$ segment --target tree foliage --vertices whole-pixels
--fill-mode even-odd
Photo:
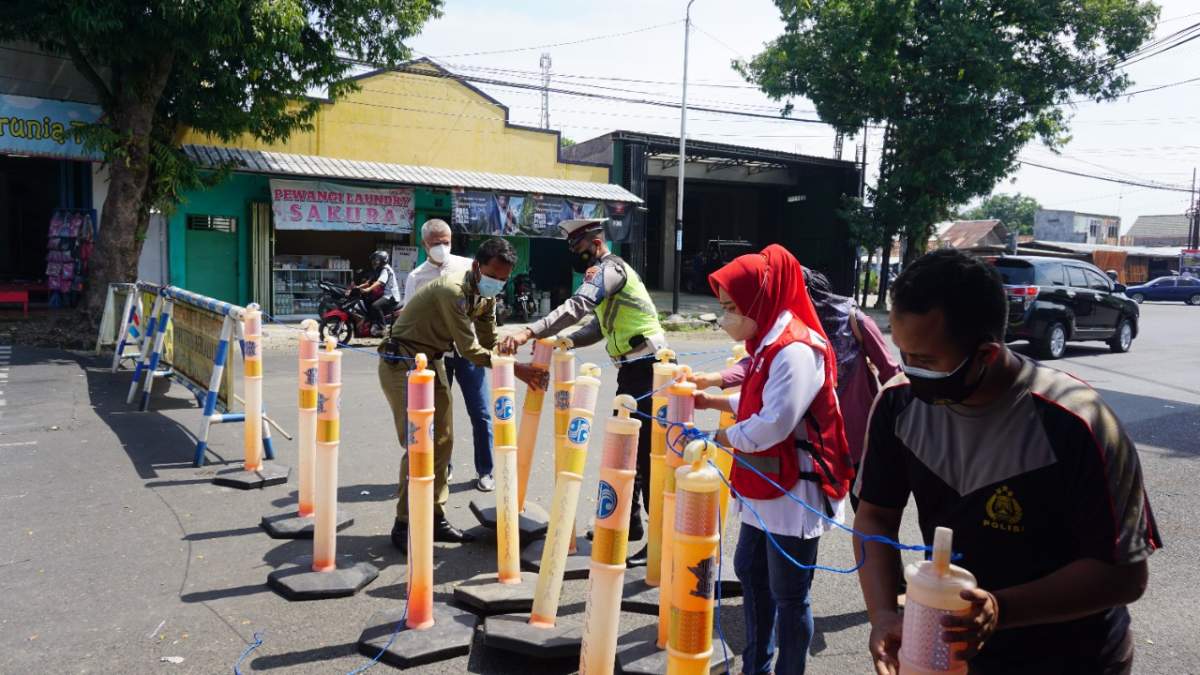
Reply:
[[[87,308],[95,312],[109,282],[132,280],[151,208],[168,211],[178,202],[182,191],[199,185],[205,178],[178,148],[181,137],[189,127],[229,142],[245,133],[267,141],[286,139],[291,132],[308,128],[319,104],[308,93],[323,89],[334,100],[356,86],[345,78],[358,62],[391,64],[409,57],[404,41],[417,33],[426,20],[439,14],[441,0],[42,0],[0,4],[0,40],[23,39],[70,59],[95,88],[103,110],[102,120],[85,132],[88,143],[103,152],[110,169],[110,184],[93,261]]]
[[[958,218],[973,220],[996,219],[1001,220],[1010,231],[1016,231],[1020,234],[1033,234],[1035,212],[1042,207],[1036,199],[1019,193],[1013,194],[996,193],[988,196],[979,204],[958,214]]]
[[[904,235],[918,247],[927,240],[932,225],[948,215],[952,207],[989,193],[999,180],[1015,169],[1018,150],[1035,139],[1054,149],[1068,140],[1067,103],[1080,97],[1099,101],[1115,98],[1132,83],[1116,65],[1150,38],[1159,9],[1151,3],[1137,0],[777,0],[785,31],[749,62],[734,63],[736,69],[777,101],[800,95],[813,101],[821,118],[843,133],[853,133],[871,124],[885,127],[879,182],[868,191],[874,216],[887,231]]]

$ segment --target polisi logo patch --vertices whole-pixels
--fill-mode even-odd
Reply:
[[[603,519],[609,517],[616,511],[619,501],[618,494],[611,484],[605,481],[600,480],[597,499],[597,519]]]
[[[568,429],[567,435],[569,440],[576,445],[581,445],[586,443],[590,435],[590,423],[586,418],[580,417],[571,419]]]
[[[497,420],[505,421],[512,419],[514,410],[514,403],[512,398],[508,396],[501,396],[496,399],[494,407],[494,414]]]

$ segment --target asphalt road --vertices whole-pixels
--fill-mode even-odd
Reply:
[[[401,607],[405,596],[403,559],[389,544],[399,447],[375,377],[376,359],[368,353],[346,353],[339,494],[342,510],[356,520],[339,538],[339,551],[381,567],[379,579],[354,598],[291,604],[264,586],[268,572],[310,550],[310,543],[271,540],[257,527],[260,517],[294,508],[295,476],[289,485],[244,493],[211,485],[213,473],[237,466],[241,450],[240,425],[213,428],[209,466],[196,470],[190,462],[200,415],[185,390],[177,386],[155,399],[152,413],[137,413],[123,403],[131,373],[109,374],[101,360],[85,355],[0,346],[0,610],[0,672],[227,673],[257,631],[264,643],[243,662],[242,672],[344,673],[366,663],[353,646],[371,613]],[[1101,390],[1139,444],[1146,482],[1167,547],[1152,557],[1149,592],[1133,609],[1138,648],[1137,673],[1200,673],[1200,645],[1195,640],[1200,592],[1196,585],[1200,460],[1200,308],[1177,305],[1144,305],[1142,331],[1129,354],[1112,354],[1103,346],[1072,346],[1058,365]],[[817,628],[810,673],[866,673],[866,621],[855,577],[819,572],[812,593]],[[439,598],[448,598],[455,581],[496,569],[493,549],[480,545],[437,547],[435,576]],[[295,431],[294,352],[272,349],[266,353],[266,404],[285,428]],[[456,406],[456,474],[448,517],[463,528],[475,524],[467,502],[482,495],[473,490],[469,424],[460,403]],[[478,645],[470,656],[419,669],[426,673],[528,673],[531,662]],[[726,342],[715,336],[680,334],[672,342],[680,352],[707,352],[684,360],[702,368],[722,364]],[[849,537],[831,532],[821,543],[820,563],[842,567],[852,565]],[[723,631],[736,650],[743,644],[740,600],[723,603]],[[590,519],[599,452],[591,452],[577,523],[582,530]],[[582,611],[587,582],[567,581],[562,598],[563,614]],[[534,470],[530,494],[545,505],[551,492],[551,471]],[[551,420],[547,411],[541,427],[538,459],[550,466]],[[295,444],[277,438],[280,462],[295,467]],[[600,401],[611,401],[616,379],[608,368]],[[545,673],[573,672],[573,661],[547,663]],[[908,514],[903,538],[916,541],[915,514]],[[580,350],[581,360],[602,358],[598,348]],[[701,427],[711,427],[716,419],[701,416]],[[731,535],[723,544],[730,554],[735,543]],[[646,622],[630,617],[630,628]]]

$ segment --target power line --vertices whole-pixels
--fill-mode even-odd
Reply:
[[[600,40],[618,38],[679,24],[681,19],[668,22],[644,27],[621,32],[589,37],[576,40],[532,46],[503,49],[461,53],[444,55],[435,58],[447,58],[468,57],[511,53],[577,45]]]
[[[1191,192],[1190,188],[1147,183],[1085,173],[1046,165],[1031,161],[1018,159],[1018,163],[1026,166],[1030,166],[1068,175],[1136,187],[1166,191],[1183,192]]]

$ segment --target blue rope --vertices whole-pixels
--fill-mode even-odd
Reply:
[[[237,675],[242,675],[240,668],[241,663],[248,657],[248,655],[264,643],[263,642],[260,631],[253,634],[253,643],[248,646],[241,654],[233,666],[233,672]]]
[[[396,626],[388,641],[370,661],[362,666],[346,674],[349,675],[357,675],[371,668],[380,661],[384,653],[389,649],[400,632],[404,629],[406,622],[408,606],[408,599],[406,594],[404,607],[400,618],[397,622]],[[409,545],[408,550],[411,551],[411,529],[409,529],[408,534]]]

